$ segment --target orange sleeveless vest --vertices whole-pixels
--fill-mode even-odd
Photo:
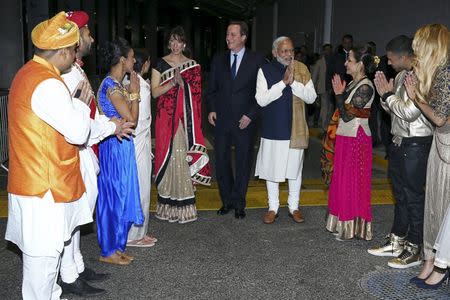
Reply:
[[[12,83],[9,95],[8,106],[9,167],[7,192],[23,196],[35,196],[42,197],[50,188],[55,202],[71,202],[79,199],[86,190],[81,176],[78,147],[68,143],[62,135],[42,120],[32,111],[31,104],[32,95],[37,85],[47,79],[53,78],[64,82],[58,73],[43,64],[30,60],[17,73]]]

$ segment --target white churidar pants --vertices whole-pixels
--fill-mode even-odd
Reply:
[[[296,179],[288,179],[289,192],[288,199],[288,205],[290,213],[293,213],[293,211],[298,209],[299,205],[299,201],[302,179],[302,174],[301,169]],[[268,198],[269,209],[277,213],[279,208],[279,182],[275,182],[266,180],[266,184],[268,192]]]
[[[55,257],[47,256],[30,256],[24,253],[23,254],[23,272],[22,295],[23,299],[28,300],[51,300],[60,299],[62,291],[59,285],[57,285],[57,277],[60,260],[60,256]]]
[[[258,153],[255,171],[255,176],[259,176],[260,179],[265,179],[268,193],[268,199],[269,209],[278,213],[279,203],[279,182],[284,182],[287,178],[289,189],[288,204],[290,212],[298,209],[301,185],[302,181],[302,172],[304,157],[304,149],[293,149],[289,148],[290,144],[290,140],[273,140],[261,138],[260,147]]]
[[[93,150],[89,147],[80,149],[79,156],[80,154],[80,167],[81,173],[86,189],[86,197],[79,200],[79,204],[85,207],[84,211],[92,218],[98,194],[97,181],[97,176],[99,172],[99,167],[97,159]],[[84,266],[83,257],[80,248],[80,227],[77,227],[73,233],[70,240],[65,243],[64,250],[62,254],[60,274],[61,274],[61,280],[66,283],[73,283],[79,277],[79,273],[83,272],[85,267]]]
[[[69,244],[65,245],[63,254],[61,260],[61,266],[60,270],[61,280],[66,283],[74,283],[79,276],[79,274],[83,272],[85,268],[84,264],[83,257],[80,250],[80,228],[77,228],[74,233],[71,239]]]

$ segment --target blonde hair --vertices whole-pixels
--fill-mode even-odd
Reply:
[[[414,67],[414,71],[418,79],[418,85],[416,88],[416,93],[420,101],[427,101],[426,99],[430,90],[436,71],[440,66],[444,66],[447,62],[449,50],[450,35],[447,27],[441,24],[428,24],[418,29],[415,34],[412,44],[415,56]]]

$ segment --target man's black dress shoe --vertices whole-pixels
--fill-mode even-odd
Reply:
[[[246,214],[244,209],[235,209],[235,218],[240,219],[241,219],[245,218]]]
[[[66,295],[69,294],[74,294],[78,296],[85,297],[93,297],[102,295],[106,293],[107,292],[103,289],[96,288],[92,286],[91,286],[83,280],[79,278],[77,278],[75,282],[71,283],[60,282],[60,285],[62,289],[62,294]]]
[[[222,206],[217,212],[218,215],[224,215],[229,213],[231,209],[231,208],[226,206]]]
[[[109,278],[110,276],[110,274],[104,273],[98,273],[93,270],[89,268],[85,268],[85,270],[81,273],[79,274],[79,278],[89,282],[100,282],[105,280]]]

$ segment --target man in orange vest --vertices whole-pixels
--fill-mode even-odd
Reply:
[[[80,171],[79,150],[78,146],[85,143],[90,133],[89,110],[88,104],[91,96],[87,82],[80,84],[81,93],[79,99],[73,99],[60,74],[69,70],[75,58],[76,48],[79,41],[79,31],[76,24],[67,20],[65,13],[61,12],[52,18],[37,25],[33,30],[31,36],[35,48],[35,56],[19,70],[11,84],[8,107],[9,163],[8,186],[8,220],[5,238],[18,246],[23,251],[23,272],[22,295],[23,299],[60,299],[61,289],[57,283],[58,268],[65,241],[69,240],[74,228],[93,220],[88,208],[79,204],[79,199],[86,196],[84,183]]]

